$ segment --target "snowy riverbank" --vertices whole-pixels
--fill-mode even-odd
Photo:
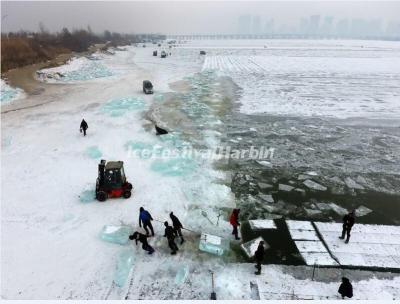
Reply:
[[[283,147],[277,157],[283,167],[289,160],[297,166],[289,166],[292,175],[306,161],[293,155],[285,138],[292,139],[290,132],[300,132],[301,120],[297,129],[292,129],[280,121],[256,119],[240,120],[233,113],[238,92],[243,93],[229,77],[222,77],[214,71],[202,71],[205,58],[199,54],[200,46],[171,49],[172,55],[162,59],[152,55],[153,46],[144,48],[131,46],[96,60],[86,58],[74,59],[69,64],[50,70],[51,74],[59,72],[68,75],[49,81],[57,84],[42,84],[52,88],[27,97],[30,107],[10,107],[8,112],[2,114],[2,298],[10,299],[208,299],[211,291],[210,270],[215,271],[217,299],[251,299],[250,281],[258,281],[260,297],[265,299],[312,298],[337,299],[337,290],[341,275],[346,274],[354,283],[356,299],[399,298],[397,287],[399,279],[397,274],[363,272],[339,269],[321,270],[314,283],[310,281],[312,268],[265,264],[262,277],[255,277],[253,264],[245,263],[237,242],[233,241],[227,255],[221,257],[199,251],[199,232],[205,232],[231,239],[231,228],[228,222],[230,210],[243,201],[256,216],[281,212],[291,205],[277,201],[272,212],[261,209],[269,205],[264,201],[258,205],[252,202],[259,196],[235,198],[228,170],[221,170],[212,159],[164,159],[156,157],[136,157],[133,152],[151,150],[212,149],[226,140],[235,140],[238,147],[246,140],[265,142],[270,138],[257,137],[259,133],[270,135]],[[171,256],[163,232],[163,223],[153,222],[156,236],[149,241],[156,251],[151,257],[132,242],[122,245],[106,242],[101,237],[104,226],[125,224],[143,232],[138,225],[138,211],[141,206],[150,211],[155,219],[165,221],[172,210],[179,217],[185,227],[193,231],[183,231],[186,241],[176,256]],[[124,161],[125,172],[134,189],[131,198],[109,200],[101,204],[93,199],[99,159]],[[265,161],[254,164],[263,178],[278,174]],[[121,289],[115,285],[116,276],[124,265],[132,266]],[[108,70],[113,76],[97,77],[97,69],[86,68],[92,61]],[[172,132],[166,136],[156,136],[151,118]],[[142,94],[142,82],[145,78],[153,82],[155,94],[147,95]],[[85,138],[79,132],[79,124],[83,117],[89,124],[88,134]],[[276,193],[264,187],[264,199],[276,198]],[[315,132],[310,126],[308,145],[322,141],[312,137]],[[279,181],[275,179],[273,191],[280,192]],[[318,169],[318,175],[310,174],[313,179],[323,176]],[[285,251],[278,262],[285,263]],[[307,173],[315,168],[301,168]],[[330,167],[324,162],[318,162],[321,166]],[[226,122],[232,117],[232,126]],[[253,181],[249,179],[242,187]],[[289,218],[295,215],[284,213]],[[350,143],[356,136],[350,136]]]

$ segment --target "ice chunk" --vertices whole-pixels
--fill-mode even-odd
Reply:
[[[100,158],[102,155],[102,153],[97,146],[91,146],[86,149],[86,154],[89,158],[96,159]]]
[[[62,66],[48,69],[43,69],[37,72],[38,78],[43,81],[56,82],[65,82],[69,83],[74,82],[85,81],[98,78],[107,77],[114,75],[114,73],[107,68],[101,61],[96,61],[90,60],[84,57],[78,58],[73,58],[66,64]]]
[[[262,190],[272,189],[273,187],[273,185],[265,183],[258,183],[259,188]]]
[[[87,190],[83,191],[79,197],[80,202],[83,203],[90,203],[95,201],[95,191],[94,189],[92,190]]]
[[[274,203],[274,199],[273,199],[272,195],[268,195],[260,194],[259,197],[263,200],[269,203]]]
[[[331,206],[327,203],[316,203],[316,205],[318,209],[323,211],[327,211],[331,210]]]
[[[327,189],[328,188],[315,182],[311,180],[307,180],[303,182],[304,185],[311,189],[319,191],[326,191]]]
[[[102,108],[102,112],[108,114],[113,117],[117,117],[122,116],[126,113],[132,111],[139,110],[143,110],[145,105],[144,101],[142,98],[138,97],[123,97],[125,98],[114,99],[107,102]]]
[[[105,225],[102,230],[100,234],[100,238],[105,241],[108,242],[123,245],[127,244],[129,240],[129,234],[130,236],[133,232],[133,228],[129,226],[123,225],[124,226],[119,226]]]
[[[249,223],[252,230],[257,230],[272,229],[276,229],[276,226],[273,220],[249,220]]]
[[[184,265],[179,268],[175,277],[175,283],[176,285],[180,285],[184,283],[188,277],[189,273],[189,267],[188,265]]]
[[[270,162],[266,161],[256,161],[257,163],[263,166],[270,167],[272,167],[272,164]]]
[[[307,175],[301,174],[298,176],[298,180],[305,180],[309,178],[311,178]]]
[[[2,79],[1,78],[1,83],[0,102],[2,104],[6,104],[16,99],[22,95],[23,93],[23,91],[22,90],[18,88],[14,88],[10,86]]]
[[[329,203],[329,205],[333,211],[342,216],[343,216],[347,214],[348,214],[348,210],[337,205],[338,204],[333,203]]]
[[[354,181],[354,180],[349,177],[348,176],[345,180],[345,182],[348,187],[353,189],[364,190],[364,187],[361,185],[360,185]]]
[[[308,175],[313,176],[318,176],[318,173],[314,171],[309,171],[304,174]]]
[[[260,241],[264,241],[264,249],[269,249],[270,247],[264,240],[262,237],[258,237],[258,238],[252,240],[248,242],[242,244],[241,247],[249,258],[253,257],[259,245]]]
[[[307,214],[307,215],[312,216],[318,215],[323,213],[322,212],[321,210],[317,210],[305,208],[304,209]]]
[[[135,258],[131,249],[126,249],[120,253],[117,259],[116,271],[114,276],[114,280],[115,284],[119,287],[123,287],[124,286],[129,275],[132,270],[134,263]]]
[[[226,239],[222,239],[221,237],[204,233],[202,233],[201,236],[199,245],[199,249],[202,251],[221,256],[229,250],[229,241]]]
[[[156,160],[152,163],[151,168],[154,171],[158,172],[163,175],[168,176],[184,176],[194,172],[196,168],[196,164],[193,160],[189,158],[178,157],[167,160]]]
[[[372,210],[362,205],[358,207],[355,211],[356,216],[359,217],[364,216],[372,212]]]
[[[279,184],[279,189],[280,191],[284,191],[288,192],[294,189],[294,187],[289,185],[281,184]]]
[[[303,189],[299,188],[295,188],[294,191],[299,192],[301,194],[305,194],[306,191]]]

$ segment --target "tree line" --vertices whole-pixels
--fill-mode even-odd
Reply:
[[[87,29],[78,29],[70,31],[68,28],[63,28],[60,32],[50,33],[40,24],[39,27],[39,32],[20,31],[1,34],[1,73],[11,69],[45,61],[52,59],[60,54],[74,52],[83,52],[88,50],[91,45],[98,44],[106,44],[106,46],[112,46],[125,45],[142,42],[144,39],[149,40],[158,40],[165,39],[165,36],[161,35],[119,34],[121,33],[111,32],[107,30],[100,34],[94,33],[89,26]]]

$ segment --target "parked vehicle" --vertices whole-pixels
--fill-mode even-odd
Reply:
[[[166,58],[167,57],[167,53],[165,51],[161,51],[161,58]]]
[[[144,80],[143,83],[143,92],[146,94],[153,94],[153,87],[152,83],[148,80]]]

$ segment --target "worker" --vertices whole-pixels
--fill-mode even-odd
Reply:
[[[254,273],[257,275],[260,275],[261,273],[261,264],[264,258],[265,249],[264,248],[264,241],[260,241],[257,249],[254,256],[256,263],[255,268],[258,270]]]
[[[86,130],[88,129],[88,125],[86,121],[83,119],[82,120],[82,121],[80,125],[80,130],[81,134],[83,130],[84,137],[85,135],[86,137]]]
[[[172,225],[175,231],[175,234],[180,236],[181,240],[181,245],[185,241],[183,237],[182,232],[183,226],[177,217],[171,211],[170,216],[170,217],[172,221]]]
[[[148,253],[148,254],[152,254],[155,250],[148,244],[147,237],[149,237],[145,235],[136,231],[131,235],[129,237],[130,240],[135,240],[136,245],[138,245],[138,241],[140,241],[142,244],[142,249],[149,252]]]
[[[146,232],[146,235],[149,235],[148,226],[150,229],[153,237],[154,235],[154,231],[151,222],[153,219],[150,213],[142,207],[140,207],[139,224],[140,227],[142,227],[142,223],[143,223],[143,227]]]
[[[240,226],[239,219],[239,215],[240,209],[233,209],[233,211],[230,217],[230,223],[233,227],[233,229],[232,233],[235,237],[236,240],[240,240],[240,238],[238,236],[238,226]]]
[[[353,209],[353,211],[349,213],[343,217],[343,226],[342,235],[338,238],[343,239],[345,238],[345,234],[347,234],[346,240],[345,243],[347,244],[349,241],[350,237],[350,233],[353,226],[355,222],[355,212]]]
[[[341,295],[343,300],[345,297],[352,298],[353,296],[353,289],[352,285],[347,277],[342,277],[342,282],[338,290],[338,291]]]
[[[168,222],[166,220],[164,223],[165,227],[165,232],[164,237],[166,237],[168,241],[168,244],[171,250],[171,255],[175,255],[177,250],[179,250],[174,240],[175,240],[176,233],[172,226],[169,226]]]

